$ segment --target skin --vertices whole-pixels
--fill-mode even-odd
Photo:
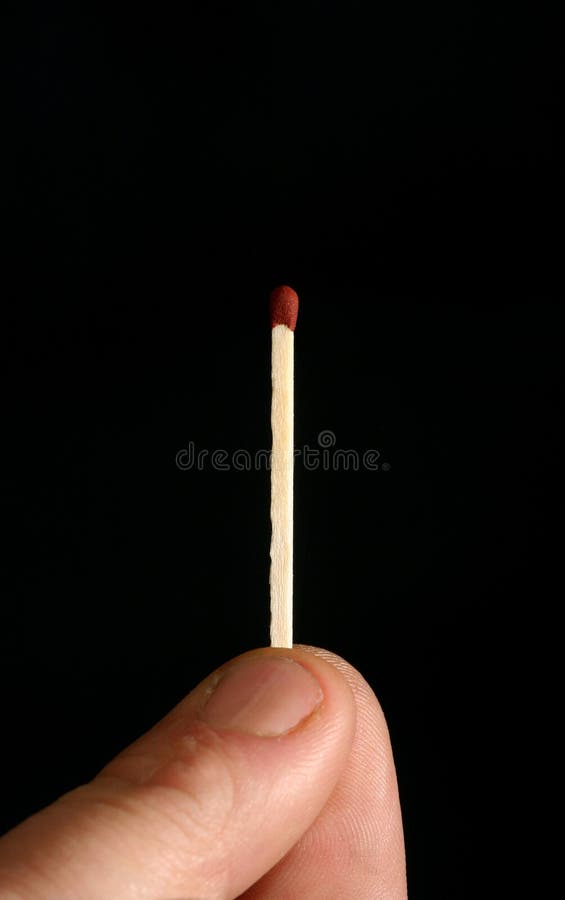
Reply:
[[[93,781],[72,791],[0,839],[0,900],[174,900],[236,900],[290,900],[304,896],[312,900],[406,900],[406,885],[403,834],[394,763],[386,723],[376,697],[361,675],[344,660],[324,650],[298,646],[291,650],[257,649],[227,664],[195,688],[167,717],[107,765]],[[279,736],[250,734],[245,728],[218,726],[213,704],[217,686],[237,662],[268,666],[281,657],[299,664],[315,678],[320,689],[318,706],[297,725]]]

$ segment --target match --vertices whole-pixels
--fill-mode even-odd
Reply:
[[[272,530],[270,554],[271,561],[270,578],[270,603],[271,613],[270,638],[272,647],[289,648],[293,647],[293,485],[294,461],[294,336],[299,304],[297,293],[289,286],[279,286],[270,295],[270,314],[272,333],[272,399],[271,416],[272,438],[271,469],[271,516]]]

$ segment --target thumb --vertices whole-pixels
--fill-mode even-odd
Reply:
[[[56,803],[29,819],[0,840],[0,898],[46,900],[101,900],[145,897],[157,900],[174,897],[235,898],[253,884],[288,852],[319,815],[344,768],[353,738],[356,711],[353,696],[343,676],[327,661],[297,648],[292,650],[264,649],[240,656],[208,677],[153,729],[120,754],[93,781],[63,796]]]

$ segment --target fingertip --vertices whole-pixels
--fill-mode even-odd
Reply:
[[[326,727],[334,726],[340,734],[340,738],[346,745],[351,743],[355,729],[356,711],[356,700],[353,688],[354,680],[349,675],[349,670],[356,672],[344,659],[342,668],[334,662],[340,658],[329,652],[305,645],[296,645],[292,648],[256,648],[241,655],[226,666],[238,661],[262,659],[271,659],[292,660],[306,670],[320,686],[323,698],[319,704],[319,714],[323,717]],[[224,666],[215,675],[222,674]]]

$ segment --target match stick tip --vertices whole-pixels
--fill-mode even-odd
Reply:
[[[292,288],[285,285],[276,288],[271,292],[270,299],[270,316],[272,328],[281,324],[286,325],[290,330],[295,331],[298,312],[299,302],[298,296]]]

